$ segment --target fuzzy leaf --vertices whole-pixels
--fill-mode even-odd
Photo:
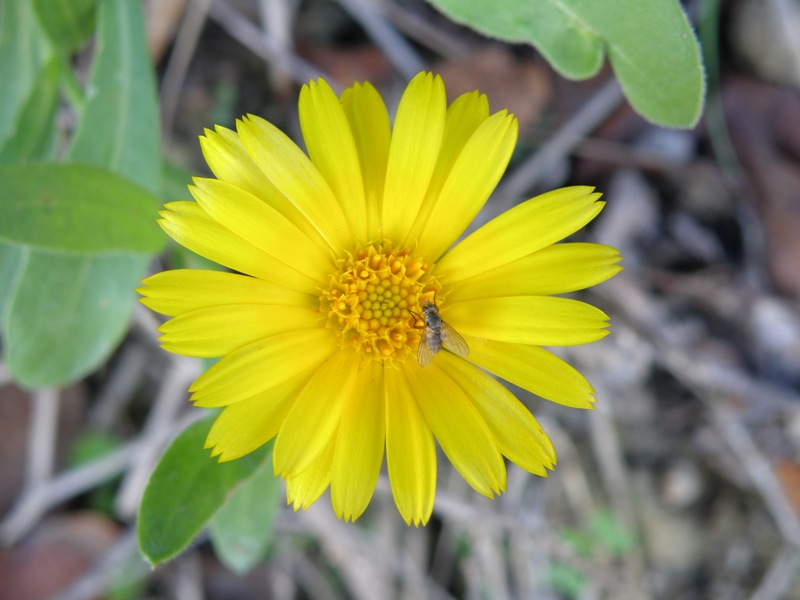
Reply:
[[[74,253],[101,253],[115,251],[127,251],[137,253],[156,253],[162,249],[166,241],[156,222],[159,203],[154,197],[129,181],[111,172],[93,166],[61,163],[0,166],[0,240],[41,249]]]
[[[73,161],[102,166],[136,182],[142,187],[154,193],[160,192],[160,167],[161,163],[155,82],[144,31],[141,3],[128,0],[101,0],[98,5],[98,51],[93,66],[86,105],[70,149],[69,158]]]
[[[205,439],[212,424],[213,419],[207,419],[191,425],[176,438],[167,450],[151,476],[145,491],[140,508],[137,529],[140,550],[146,559],[154,566],[169,560],[186,548],[220,508],[237,485],[247,480],[262,464],[267,454],[267,449],[263,448],[235,461],[220,463],[210,457],[210,451],[203,448]]]
[[[14,379],[27,388],[63,386],[80,378],[97,368],[117,345],[127,329],[127,322],[135,296],[133,289],[150,260],[149,256],[130,254],[101,256],[91,255],[66,255],[28,249],[3,244],[4,254],[22,253],[16,262],[12,287],[6,290],[4,322],[5,359]]]
[[[0,241],[0,254],[12,262],[0,275],[11,283],[0,290],[4,358],[14,378],[26,387],[62,386],[86,375],[105,361],[123,336],[135,299],[134,287],[144,274],[150,258],[146,253],[159,250],[152,225],[145,226],[140,216],[123,211],[112,217],[97,205],[103,183],[110,182],[108,171],[134,182],[126,185],[129,191],[137,185],[153,194],[160,192],[160,150],[154,79],[146,44],[140,3],[128,0],[99,0],[97,7],[97,31],[96,52],[85,105],[69,153],[70,160],[99,167],[82,183],[93,199],[90,211],[79,201],[69,208],[64,201],[58,204],[58,217],[45,223],[42,205],[4,207],[14,213],[15,225],[1,220],[5,234]],[[41,61],[42,35],[30,11],[29,0],[1,2],[0,45],[0,141],[12,135],[22,100],[28,97]],[[106,208],[147,204],[139,192],[129,192],[141,200],[113,198],[120,188],[117,184],[105,189]],[[85,241],[78,239],[88,225],[97,225],[100,220],[113,234],[95,228]],[[117,249],[111,255],[106,249],[136,247],[136,254]],[[9,230],[25,234],[9,236]],[[54,240],[44,239],[55,231]],[[93,251],[104,247],[103,255]]]
[[[53,45],[66,55],[73,53],[86,43],[94,27],[94,13],[96,0],[31,0],[34,11],[41,27]]]
[[[0,145],[4,144],[7,137],[13,133],[15,124],[35,83],[43,58],[43,45],[39,28],[27,1],[0,1],[0,80],[2,88],[0,95]]]
[[[217,555],[228,568],[237,573],[244,574],[253,568],[264,556],[271,542],[273,522],[279,508],[282,486],[279,478],[273,475],[272,460],[264,460],[261,466],[251,478],[241,484],[230,496],[228,500],[211,521],[210,532],[213,545]]]
[[[528,43],[536,47],[563,76],[573,79],[585,79],[597,74],[606,53],[626,95],[632,106],[646,118],[658,124],[676,127],[693,127],[702,113],[705,85],[698,43],[679,2],[673,0],[428,0],[454,20],[487,35],[508,41]]]

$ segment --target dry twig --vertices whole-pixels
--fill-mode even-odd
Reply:
[[[302,84],[319,77],[324,77],[329,83],[333,84],[333,79],[318,68],[292,53],[287,55],[274,45],[266,41],[262,32],[245,17],[223,0],[215,0],[211,6],[209,15],[233,37],[255,54],[271,64],[275,64],[287,70],[295,82]]]
[[[383,13],[380,4],[367,0],[339,0],[340,4],[361,24],[374,43],[383,50],[389,60],[403,75],[406,79],[410,79],[419,72],[426,69],[426,64],[409,42],[393,28]]]
[[[549,172],[555,164],[567,157],[572,149],[582,142],[588,134],[607,118],[624,98],[616,79],[609,79],[590,100],[541,146],[539,150],[516,168],[510,175],[506,176],[495,192],[493,199],[479,216],[481,224],[511,208]],[[475,228],[480,224],[474,223]]]
[[[163,77],[160,96],[161,100],[162,131],[165,136],[169,136],[173,130],[175,115],[179,102],[181,91],[183,89],[189,65],[194,54],[203,26],[206,22],[207,16],[212,0],[192,0],[187,7],[177,34],[172,52]]]

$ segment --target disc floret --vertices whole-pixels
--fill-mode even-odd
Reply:
[[[431,268],[426,261],[414,255],[406,248],[397,248],[387,241],[357,246],[354,251],[338,261],[338,271],[330,275],[330,284],[321,295],[321,310],[328,315],[328,326],[339,331],[341,347],[352,347],[366,359],[404,361],[418,346],[421,332],[414,313],[418,314],[426,301],[432,301],[435,293],[440,287],[431,273]]]

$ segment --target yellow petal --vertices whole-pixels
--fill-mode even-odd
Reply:
[[[216,126],[214,131],[205,129],[205,136],[200,137],[201,149],[210,169],[218,179],[243,189],[267,203],[308,235],[319,248],[327,247],[319,233],[312,227],[306,218],[275,186],[250,157],[237,133],[224,127]]]
[[[308,329],[279,334],[254,342],[227,355],[205,372],[190,386],[189,391],[193,393],[191,400],[203,407],[223,406],[247,399],[260,392],[278,384],[301,372],[317,365],[338,351],[338,342],[330,329]]]
[[[367,239],[373,240],[381,238],[381,202],[384,192],[384,187],[391,135],[391,128],[388,113],[382,98],[375,88],[370,83],[357,84],[342,93],[341,102],[354,137],[363,176],[368,231]]]
[[[449,353],[442,353],[437,363],[454,380],[458,383],[474,404],[490,429],[502,454],[521,467],[537,475],[546,476],[546,469],[552,469],[556,460],[555,451],[547,435],[528,409],[508,390],[496,380],[468,362]]]
[[[384,228],[382,233],[387,239],[401,240],[405,238],[417,216],[433,172],[439,152],[445,122],[446,102],[444,86],[440,77],[427,73],[420,73],[409,84],[399,103],[393,129],[388,161],[382,210]]]
[[[598,214],[604,204],[598,201],[600,193],[592,193],[594,187],[576,186],[552,191],[529,200],[503,213],[467,237],[442,258],[437,267],[437,276],[454,284],[461,280],[493,269],[499,266],[528,255],[560,240],[581,228]]]
[[[338,432],[331,476],[331,499],[334,511],[338,518],[353,522],[363,513],[372,497],[378,478],[382,462],[385,439],[385,404],[383,378],[383,365],[375,361],[368,361],[361,367],[355,393],[346,400]]]
[[[616,264],[621,258],[617,250],[608,246],[590,243],[563,243],[546,247],[534,253],[460,282],[450,290],[447,296],[450,301],[496,296],[545,295],[565,293],[587,288],[607,280],[623,268]]]
[[[293,477],[305,470],[324,449],[339,426],[344,407],[348,399],[352,397],[358,381],[358,369],[361,362],[354,352],[339,350],[318,368],[296,400],[277,437],[274,452],[274,463],[276,471],[283,477]]]
[[[352,235],[342,210],[329,186],[319,171],[299,147],[280,130],[264,119],[251,115],[238,122],[237,130],[244,145],[251,158],[276,187],[300,211],[334,251],[339,251],[350,246]]]
[[[468,484],[480,493],[490,498],[505,491],[506,472],[504,463],[493,436],[485,421],[463,391],[434,361],[425,370],[412,363],[403,364],[403,370],[408,378],[411,390],[444,453]]]
[[[190,191],[200,205],[212,218],[250,243],[290,267],[315,279],[323,281],[334,267],[329,254],[323,254],[307,235],[272,207],[240,188],[218,180],[195,178]]]
[[[362,175],[358,154],[351,129],[339,99],[327,83],[321,79],[302,87],[299,100],[299,117],[303,136],[309,156],[334,193],[349,223],[353,234],[363,240],[367,240],[366,208]]]
[[[295,270],[251,244],[226,228],[207,214],[196,202],[173,202],[165,205],[165,210],[161,211],[159,223],[168,235],[188,249],[208,259],[234,270],[261,278],[274,284],[311,294],[318,294],[319,283],[305,274]]]
[[[489,117],[489,105],[487,96],[475,91],[463,94],[454,100],[447,108],[445,126],[440,151],[432,178],[431,187],[438,192],[448,177],[451,169],[466,145],[475,132]]]
[[[257,303],[310,308],[317,308],[319,304],[318,296],[303,293],[270,283],[260,279],[243,275],[218,271],[187,269],[177,269],[156,274],[142,281],[145,286],[135,290],[143,296],[140,301],[151,309],[168,316],[172,316],[204,308],[234,304],[253,304]]]
[[[240,304],[236,305],[213,306],[185,313],[162,324],[159,330],[162,334],[160,341],[165,349],[171,352],[188,356],[205,357],[220,357],[258,340],[289,331],[323,327],[325,318],[318,310],[301,307],[258,304]]]
[[[264,191],[269,195],[279,194],[277,189],[250,158],[237,133],[225,127],[216,126],[214,131],[208,129],[204,131],[205,135],[199,138],[202,153],[211,171],[218,179],[239,187],[257,196]]]
[[[393,496],[398,509],[407,524],[424,525],[428,522],[433,508],[436,486],[437,461],[433,434],[408,387],[405,374],[398,369],[385,369],[386,418],[386,442],[387,468]]]
[[[572,299],[544,296],[510,296],[457,301],[449,301],[441,316],[461,334],[514,343],[551,346],[575,345],[593,342],[607,335],[608,319],[607,315],[592,305]]]
[[[488,118],[478,129],[463,148],[451,170],[419,238],[419,251],[433,260],[438,259],[456,240],[472,221],[483,206],[505,170],[516,143],[518,126],[517,120],[503,111]]]
[[[419,239],[422,231],[429,218],[434,206],[439,201],[439,195],[450,174],[451,169],[469,140],[478,128],[489,116],[489,105],[487,97],[476,91],[459,96],[447,109],[445,124],[440,151],[437,160],[423,203],[418,216],[415,220],[407,237],[408,244],[413,247]]]
[[[245,400],[226,407],[216,419],[206,439],[205,448],[213,448],[212,456],[219,456],[219,462],[233,460],[250,453],[266,443],[276,435],[298,392],[310,374],[305,371]]]
[[[566,406],[583,409],[593,409],[595,391],[586,379],[573,367],[547,350],[534,346],[500,342],[470,337],[468,341],[470,348],[468,360],[509,382],[543,398]]]
[[[312,462],[306,469],[296,475],[286,478],[287,504],[291,504],[296,512],[300,508],[305,510],[320,498],[331,483],[331,472],[337,436],[333,435],[326,447]]]

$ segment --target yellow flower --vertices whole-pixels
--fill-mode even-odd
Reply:
[[[505,110],[491,115],[485,95],[464,94],[447,107],[443,80],[425,72],[412,79],[399,104],[393,127],[379,93],[369,84],[356,84],[338,97],[322,79],[302,87],[299,103],[300,123],[308,155],[269,122],[251,115],[237,122],[236,132],[219,127],[200,138],[204,155],[216,179],[196,178],[190,189],[195,201],[167,203],[160,224],[181,245],[237,273],[175,269],[145,279],[142,303],[172,318],[160,328],[164,349],[188,356],[223,358],[191,385],[192,401],[200,407],[222,407],[205,444],[223,461],[239,458],[276,437],[273,456],[275,472],[285,479],[289,504],[306,509],[329,487],[336,516],[353,521],[363,513],[372,496],[385,454],[395,504],[407,523],[426,524],[433,509],[437,468],[435,440],[461,475],[478,492],[490,498],[506,489],[505,457],[531,473],[544,476],[557,460],[552,444],[530,412],[487,371],[553,402],[590,409],[594,390],[577,371],[542,347],[592,342],[606,335],[607,315],[583,301],[549,296],[583,289],[607,279],[619,271],[617,250],[594,243],[556,243],[594,219],[603,206],[591,187],[568,187],[525,201],[453,245],[484,204],[505,170],[516,141],[517,120]],[[437,316],[463,336],[465,347]]]

